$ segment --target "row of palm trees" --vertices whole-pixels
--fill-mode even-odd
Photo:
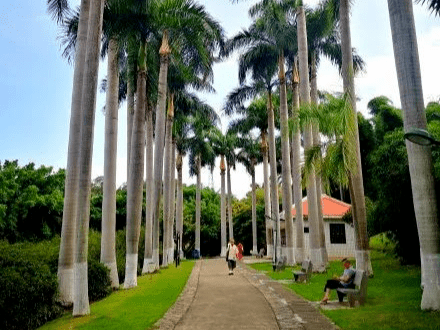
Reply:
[[[315,107],[317,103],[316,70],[318,55],[324,54],[340,65],[345,96],[340,108],[351,109],[350,113],[342,110],[343,127],[336,125],[331,129],[335,143],[333,150],[341,149],[345,165],[340,176],[341,182],[347,181],[351,197],[356,236],[356,267],[372,274],[366,226],[366,213],[360,155],[359,134],[357,129],[356,100],[354,77],[356,67],[361,64],[352,53],[349,19],[351,0],[330,0],[321,2],[321,8],[312,13],[305,14],[302,1],[281,0],[277,1],[263,0],[250,10],[256,19],[249,29],[236,36],[231,43],[231,49],[246,47],[240,61],[240,77],[242,83],[247,72],[251,73],[252,85],[244,85],[229,95],[229,103],[225,108],[226,112],[243,111],[242,101],[266,88],[268,103],[267,109],[268,117],[269,147],[271,163],[271,218],[278,222],[277,192],[275,178],[272,91],[276,63],[278,62],[278,80],[280,99],[283,186],[290,186],[288,170],[290,166],[295,170],[299,168],[299,161],[293,159],[299,155],[299,148],[294,149],[291,165],[288,157],[288,137],[286,127],[286,112],[284,58],[289,59],[289,51],[293,49],[291,62],[293,82],[293,116],[294,134],[298,134],[300,124],[303,129],[305,149],[309,159],[320,152],[311,148],[320,144],[318,130],[325,131],[309,117],[299,124],[296,112],[299,104],[306,108]],[[432,172],[432,163],[430,149],[407,141],[407,146],[413,192],[414,204],[421,247],[423,296],[421,305],[422,309],[440,309],[439,285],[440,281],[440,232]],[[405,131],[413,127],[426,129],[426,123],[412,4],[411,0],[399,1],[389,0],[388,3],[398,79],[404,116]],[[322,228],[321,212],[318,204],[321,182],[317,166],[307,166],[307,192],[309,208],[311,258],[314,265],[322,266],[326,262]],[[296,254],[291,251],[293,244],[289,191],[283,188],[283,206],[286,216],[287,259],[290,264],[293,254],[297,257],[295,261],[300,261],[303,244],[301,237],[301,210],[297,216]],[[300,206],[300,190],[296,188],[299,176],[292,171],[293,188],[296,192],[295,205]],[[431,10],[439,15],[440,3],[436,0],[420,0],[428,3]],[[326,12],[325,8],[331,8],[330,13],[333,17],[326,27]],[[295,56],[299,63],[299,76],[294,69]],[[338,35],[333,33],[336,27],[339,31],[340,45],[336,43]],[[332,57],[330,49],[339,51],[340,55]],[[289,14],[297,19],[290,25]],[[293,136],[294,144],[299,142],[298,136]],[[325,44],[331,39],[330,48]],[[314,21],[320,23],[316,26],[312,25]],[[299,84],[299,99],[297,92]],[[297,38],[292,37],[296,32]]]
[[[163,199],[163,266],[173,259],[173,232],[182,234],[182,158],[189,151],[191,173],[197,175],[196,232],[195,249],[200,252],[200,175],[202,166],[208,165],[213,170],[216,153],[221,155],[222,194],[221,239],[223,255],[226,239],[226,203],[229,217],[229,236],[233,238],[230,172],[237,158],[244,162],[253,179],[253,197],[255,184],[254,167],[261,156],[265,177],[266,219],[266,240],[269,254],[280,254],[280,237],[273,95],[275,88],[279,90],[282,155],[283,210],[290,210],[294,200],[297,207],[295,229],[290,211],[286,211],[287,263],[301,262],[304,257],[304,246],[301,204],[300,130],[303,129],[306,155],[320,148],[319,131],[326,132],[311,116],[300,119],[299,106],[312,109],[317,102],[316,71],[320,55],[327,56],[340,65],[351,116],[353,130],[343,136],[346,142],[343,147],[352,155],[353,165],[344,169],[351,195],[356,233],[356,251],[357,267],[372,272],[369,256],[355,103],[354,70],[363,66],[360,58],[353,54],[350,41],[349,0],[325,0],[315,11],[305,10],[302,1],[262,1],[250,10],[255,22],[250,27],[230,40],[225,53],[246,48],[240,59],[240,80],[243,84],[249,75],[252,84],[242,86],[230,94],[225,113],[246,113],[246,118],[231,125],[231,129],[246,135],[252,125],[260,128],[261,144],[244,138],[241,153],[235,158],[232,134],[223,135],[214,128],[218,118],[213,109],[188,92],[188,85],[194,89],[211,90],[212,66],[223,47],[223,30],[201,7],[189,0],[140,1],[134,0],[82,0],[80,11],[72,14],[65,1],[48,0],[49,7],[60,18],[65,17],[67,49],[74,50],[75,68],[64,211],[58,274],[62,301],[74,303],[73,315],[89,314],[87,290],[87,246],[91,160],[100,37],[104,40],[102,49],[108,52],[108,71],[106,113],[106,170],[104,182],[102,260],[111,270],[113,286],[118,286],[114,248],[115,170],[117,107],[119,97],[125,93],[127,101],[128,172],[127,189],[127,247],[125,288],[137,286],[138,248],[142,208],[142,186],[145,169],[147,193],[145,256],[143,272],[153,271],[159,267],[159,230],[160,204]],[[317,269],[324,268],[327,261],[319,200],[321,191],[320,166],[308,166],[306,179],[311,233],[311,259]],[[425,224],[419,237],[431,237],[430,244],[422,245],[424,284],[427,289],[436,284],[438,231],[432,225],[432,215],[437,213],[431,206],[430,218],[420,220]],[[291,76],[294,96],[290,115],[293,129],[289,131],[286,80]],[[438,308],[438,301],[425,289],[422,309]],[[246,108],[242,106],[244,100],[262,93],[266,94],[266,104],[256,102]],[[256,215],[253,207],[253,249],[256,253]],[[246,123],[258,110],[262,120]],[[225,199],[225,170],[228,178],[228,204]],[[393,7],[401,9],[402,5],[389,0],[390,14]],[[175,166],[178,174],[177,185],[173,174],[162,178],[164,173],[174,173]],[[277,224],[274,234],[269,223]],[[330,130],[334,136],[339,137],[336,129]]]
[[[66,15],[62,22],[65,30],[66,55],[75,57],[75,71],[65,202],[58,273],[61,299],[64,303],[73,303],[73,315],[89,314],[89,304],[87,290],[87,247],[93,131],[100,42],[102,38],[102,53],[108,52],[108,66],[106,114],[105,161],[101,261],[110,268],[112,286],[119,286],[116,269],[115,248],[115,172],[118,102],[122,89],[128,101],[128,151],[126,268],[124,287],[129,288],[137,285],[138,249],[142,211],[143,176],[145,170],[148,183],[145,257],[143,271],[153,271],[159,267],[159,222],[163,171],[166,171],[163,187],[164,214],[163,255],[162,265],[167,265],[172,259],[172,246],[175,186],[174,175],[168,175],[175,166],[175,151],[179,151],[179,159],[190,149],[196,164],[192,170],[200,177],[201,165],[211,161],[203,158],[207,143],[190,143],[187,132],[190,128],[194,134],[193,140],[200,137],[208,126],[212,127],[218,119],[213,109],[188,92],[188,85],[195,89],[211,90],[212,65],[223,43],[223,29],[206,12],[203,7],[189,0],[141,1],[119,1],[83,0],[78,11],[72,12],[65,1],[49,1],[50,8],[55,8],[60,16]],[[178,193],[177,231],[182,231],[181,180],[177,185]],[[181,125],[174,125],[175,117],[181,119]],[[197,219],[200,224],[200,202]],[[182,120],[191,115],[193,120]],[[153,130],[155,148],[153,157]],[[197,127],[202,127],[200,135]]]
[[[303,223],[301,205],[302,201],[300,154],[300,127],[302,125],[306,152],[319,144],[319,126],[310,120],[300,122],[298,115],[300,104],[303,108],[318,103],[318,96],[316,80],[316,68],[321,55],[327,56],[335,63],[344,66],[344,44],[340,38],[338,27],[343,25],[337,14],[340,6],[339,1],[323,1],[316,10],[305,9],[301,1],[263,1],[251,8],[250,13],[254,20],[251,26],[233,38],[228,45],[229,51],[245,48],[240,58],[239,75],[242,86],[230,93],[225,109],[227,114],[248,112],[242,105],[245,100],[265,93],[267,97],[267,121],[259,125],[262,141],[268,132],[269,156],[262,157],[270,160],[270,208],[266,207],[266,216],[276,224],[274,235],[275,240],[280,237],[276,162],[273,94],[276,87],[279,94],[283,195],[283,204],[286,226],[286,257],[289,264],[300,262],[304,259]],[[310,238],[310,257],[316,270],[324,269],[327,261],[321,206],[321,179],[311,166],[307,178],[307,193],[309,208]],[[365,204],[363,194],[355,195],[353,190],[358,181],[350,187],[355,208],[364,209],[355,220],[358,224],[357,266],[372,273],[371,264],[369,260],[365,213]],[[294,127],[292,135],[289,131],[289,122],[285,66],[286,61],[292,78],[293,96],[291,120]],[[292,206],[292,190],[297,210],[295,229],[290,211]],[[356,69],[361,69],[364,62],[357,56],[349,59]],[[268,247],[272,245],[270,231],[267,235]],[[251,84],[245,85],[246,77],[250,76]],[[350,173],[361,173],[360,167]],[[351,46],[347,47],[352,55]],[[360,155],[356,161],[360,164]],[[279,251],[279,239],[276,247]],[[352,146],[359,149],[359,144]],[[363,191],[362,185],[358,190]]]

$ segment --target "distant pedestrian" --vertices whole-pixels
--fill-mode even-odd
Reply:
[[[243,254],[244,248],[242,244],[243,243],[238,243],[237,246],[238,252],[237,257],[240,261],[243,257]]]
[[[236,266],[236,262],[238,251],[237,247],[235,244],[235,243],[234,239],[231,238],[228,244],[227,253],[227,259],[229,271],[229,275],[233,275],[233,271]]]

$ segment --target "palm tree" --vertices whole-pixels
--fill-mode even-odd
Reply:
[[[295,240],[295,259],[296,263],[302,263],[305,257],[304,254],[304,229],[302,204],[301,165],[301,134],[299,116],[299,109],[300,105],[299,94],[299,77],[297,60],[295,60],[292,72],[292,115],[291,119],[292,123],[292,144],[291,149],[292,179],[293,185],[292,185],[295,208],[296,212],[295,221],[295,227],[296,231]]]
[[[221,257],[225,257],[227,252],[226,247],[227,243],[226,236],[226,192],[225,173],[226,169],[225,162],[225,158],[223,154],[222,153],[220,163],[221,185],[221,254],[220,252]]]
[[[88,21],[90,4],[90,0],[81,0],[81,11],[79,17],[75,54],[76,52],[71,107],[71,115],[69,133],[69,140],[67,166],[66,175],[62,226],[60,248],[58,264],[58,274],[59,299],[63,304],[68,305],[73,303],[73,296],[74,288],[73,284],[74,272],[74,258],[77,218],[79,179],[79,159],[81,142],[81,126],[82,110],[81,106],[87,42]],[[59,23],[64,20],[65,15],[70,12],[67,1],[53,0],[48,2],[49,10]]]
[[[439,285],[440,263],[440,231],[438,219],[437,201],[434,186],[432,158],[430,147],[418,145],[407,140],[406,143],[414,204],[419,237],[421,258],[423,291],[421,305],[422,310],[440,310],[440,289]],[[388,0],[389,13],[391,25],[394,52],[400,92],[401,101],[404,117],[404,126],[405,132],[414,127],[426,130],[426,117],[424,109],[424,103],[414,19],[411,0],[400,1]],[[431,1],[431,8],[439,9],[438,1]]]
[[[104,1],[101,0],[91,1],[87,42],[87,49],[85,58],[84,79],[82,87],[82,102],[81,147],[79,161],[79,180],[78,201],[77,224],[77,238],[75,250],[74,287],[74,293],[73,316],[90,314],[88,296],[87,273],[88,236],[89,222],[90,197],[92,154],[93,133],[96,103],[97,80],[99,61],[99,44],[101,35]]]
[[[261,149],[260,144],[258,140],[249,135],[240,138],[238,144],[241,149],[237,155],[237,160],[242,163],[245,167],[247,171],[252,177],[252,229],[253,245],[252,254],[258,254],[257,237],[256,205],[256,195],[255,172],[255,167],[260,159],[261,157]]]
[[[146,213],[145,240],[144,262],[143,263],[142,273],[150,273],[155,271],[155,266],[153,262],[153,219],[152,215],[153,207],[152,203],[153,199],[153,145],[154,138],[153,135],[153,118],[154,112],[152,104],[150,102],[147,106],[146,121]]]
[[[208,165],[212,168],[214,167],[215,153],[209,140],[210,131],[216,124],[218,120],[218,117],[212,108],[200,102],[197,106],[199,111],[194,115],[193,114],[191,122],[192,130],[194,135],[190,139],[190,152],[189,156],[190,168],[190,175],[197,175],[196,202],[195,227],[195,250],[198,251],[198,255],[200,256],[201,239],[200,235],[201,203],[201,171],[203,166]]]
[[[172,153],[172,146],[174,139],[173,133],[174,109],[174,103],[175,97],[177,102],[177,111],[188,114],[190,110],[187,103],[187,98],[191,96],[185,91],[189,87],[196,90],[214,91],[209,81],[212,74],[211,62],[206,64],[201,57],[205,54],[198,54],[188,47],[181,47],[179,51],[182,64],[175,61],[171,64],[168,76],[168,83],[170,92],[169,97],[169,107],[166,120],[165,151],[165,156],[164,163],[168,173],[173,173],[174,166],[171,164],[175,159],[175,153]],[[172,176],[168,176],[164,182],[164,193],[166,197],[164,200],[164,239],[164,247],[167,252],[163,260],[164,267],[172,260],[174,251],[172,243],[173,227],[174,205],[171,200],[175,193],[174,191],[170,191],[173,180]],[[206,38],[205,43],[210,40]]]
[[[186,93],[178,93],[176,99],[176,109],[178,110],[174,119],[174,136],[177,152],[176,166],[177,174],[177,190],[176,213],[176,234],[180,240],[178,240],[178,250],[182,258],[183,256],[182,244],[183,232],[183,189],[182,174],[183,158],[189,150],[190,137],[189,136],[191,132],[191,116],[184,111],[188,111],[192,114],[194,114],[202,103],[196,96]]]
[[[232,155],[232,157],[226,158],[227,168],[226,172],[227,180],[227,209],[228,221],[229,235],[229,239],[234,238],[233,222],[232,201],[232,191],[231,174],[231,170],[234,169],[235,171],[235,155]]]
[[[226,233],[226,212],[225,189],[225,175],[226,169],[225,162],[225,158],[230,165],[231,159],[235,158],[234,156],[236,146],[237,136],[230,129],[224,135],[219,128],[212,128],[210,132],[210,139],[213,144],[214,152],[221,157],[220,165],[222,189],[221,202],[222,202],[221,209],[221,255],[224,256],[226,255],[226,248],[227,244]],[[232,230],[232,220],[229,225]],[[228,181],[230,180],[230,176],[228,176]],[[230,233],[230,237],[234,236]]]
[[[171,36],[171,41],[175,41],[175,46],[173,56],[177,56],[178,52],[183,49],[177,45],[192,45],[187,48],[187,53],[197,54],[197,57],[187,57],[187,64],[196,63],[198,60],[205,68],[209,67],[211,60],[210,47],[216,44],[222,34],[220,26],[205,12],[203,7],[195,4],[189,0],[170,0],[164,2],[158,13],[171,12],[173,17],[163,16],[165,25],[163,35],[163,42],[160,50],[161,60],[161,69],[159,79],[159,98],[156,119],[156,134],[154,162],[154,200],[153,204],[154,210],[154,223],[155,227],[153,240],[154,262],[158,264],[159,248],[159,230],[158,223],[161,185],[162,181],[164,141],[165,111],[167,92],[167,75],[169,59],[173,45],[168,44],[168,29]],[[181,28],[185,25],[185,29]]]
[[[174,169],[171,165],[172,151],[172,131],[174,116],[174,95],[171,93],[168,100],[168,109],[166,118],[165,133],[165,144],[164,165],[165,173],[167,173],[163,181],[163,191],[164,195],[163,204],[163,251],[162,266],[167,266],[173,259],[169,260],[170,241],[169,239],[171,231],[171,221],[170,217],[171,213],[171,188],[172,180],[174,180]]]
[[[261,153],[263,161],[264,190],[265,194],[265,215],[267,256],[273,256],[273,245],[272,226],[270,219],[271,210],[270,201],[269,176],[268,163],[268,151],[267,136],[268,126],[267,103],[266,99],[262,97],[253,100],[248,107],[241,106],[240,97],[234,98],[235,93],[231,93],[225,108],[237,107],[237,113],[242,114],[243,117],[230,122],[229,129],[234,132],[239,132],[243,134],[247,134],[255,128],[259,129],[261,142]],[[240,96],[240,90],[236,90],[236,95]],[[244,85],[243,88],[247,88]]]
[[[307,196],[309,212],[310,236],[310,257],[314,270],[322,270],[325,266],[325,260],[323,260],[319,245],[319,224],[317,202],[315,173],[312,168],[308,173],[307,182]],[[297,10],[298,30],[298,43],[299,65],[300,85],[299,83],[301,105],[306,106],[310,105],[311,100],[310,95],[308,56],[307,36],[306,27],[306,22],[304,8],[301,1]],[[307,123],[304,129],[304,145],[306,152],[313,147],[312,123]]]
[[[363,184],[358,128],[357,123],[357,117],[355,114],[355,129],[354,146],[356,154],[356,170],[350,174],[350,191],[352,203],[352,208],[355,221],[356,237],[356,267],[372,275],[372,269],[369,250],[369,243],[367,231],[365,200]],[[350,4],[350,0],[340,0],[339,11],[341,35],[342,55],[342,73],[344,90],[350,97],[352,110],[356,115],[356,98],[354,80],[353,57],[352,53],[350,25],[349,20]]]
[[[285,211],[286,233],[286,244],[287,264],[294,264],[294,254],[293,223],[291,211],[292,206],[291,173],[289,132],[288,123],[288,117],[287,96],[285,70],[285,54],[291,52],[296,48],[296,45],[294,36],[296,31],[289,22],[285,13],[283,5],[273,1],[263,1],[250,9],[251,16],[257,17],[257,27],[265,32],[272,41],[272,44],[278,55],[280,103],[280,113],[282,156],[283,197],[283,208]],[[270,136],[269,140],[271,144],[272,137]],[[272,175],[276,174],[273,169]],[[274,205],[272,205],[272,213],[273,209]],[[269,129],[269,135],[271,134]]]
[[[142,214],[143,184],[143,179],[145,154],[145,123],[146,91],[146,44],[144,41],[139,48],[139,57],[137,87],[137,100],[136,107],[133,119],[133,126],[131,142],[129,178],[127,185],[127,232],[126,241],[127,245],[126,260],[126,270],[124,284],[125,289],[137,286],[138,247]]]
[[[119,74],[118,60],[119,50],[116,39],[112,38],[109,43],[108,60],[108,85],[106,101],[105,138],[104,173],[102,215],[101,261],[110,269],[110,277],[113,289],[119,287],[119,282],[116,261],[115,239],[116,219],[116,171],[118,108]]]
[[[163,39],[159,54],[161,59],[160,64],[159,85],[158,92],[159,96],[158,103],[156,110],[155,135],[154,170],[153,203],[153,210],[152,214],[153,218],[153,262],[157,269],[159,266],[159,211],[162,183],[163,161],[163,155],[165,131],[165,113],[167,89],[167,75],[170,50],[168,43],[168,34],[166,31],[163,35]]]
[[[242,92],[236,93],[238,97],[231,94],[228,98],[232,100],[231,104],[237,106],[245,99],[265,90],[267,93],[267,112],[269,144],[270,176],[271,206],[270,208],[271,214],[268,218],[274,225],[274,231],[275,243],[275,260],[280,254],[279,237],[280,237],[278,192],[277,181],[275,141],[275,134],[274,113],[272,101],[273,88],[276,83],[273,79],[277,68],[278,50],[275,45],[276,43],[270,35],[269,35],[255,23],[249,29],[238,34],[230,42],[230,49],[233,49],[250,46],[247,52],[241,55],[240,62],[239,78],[242,83],[245,80],[247,72],[251,72],[254,84],[250,86],[242,86]],[[227,106],[224,111],[231,114],[234,107],[229,108]]]

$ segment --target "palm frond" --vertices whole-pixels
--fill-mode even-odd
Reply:
[[[71,12],[71,10],[69,6],[69,1],[67,0],[47,0],[47,11],[55,21],[59,24],[63,22],[66,17],[70,16]]]

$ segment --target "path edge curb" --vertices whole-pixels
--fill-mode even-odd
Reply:
[[[177,299],[175,303],[166,313],[163,318],[157,321],[153,329],[168,330],[174,329],[177,324],[183,317],[193,302],[197,291],[199,281],[201,265],[202,265],[202,260],[200,259],[196,261],[196,262],[188,280],[182,292]]]

